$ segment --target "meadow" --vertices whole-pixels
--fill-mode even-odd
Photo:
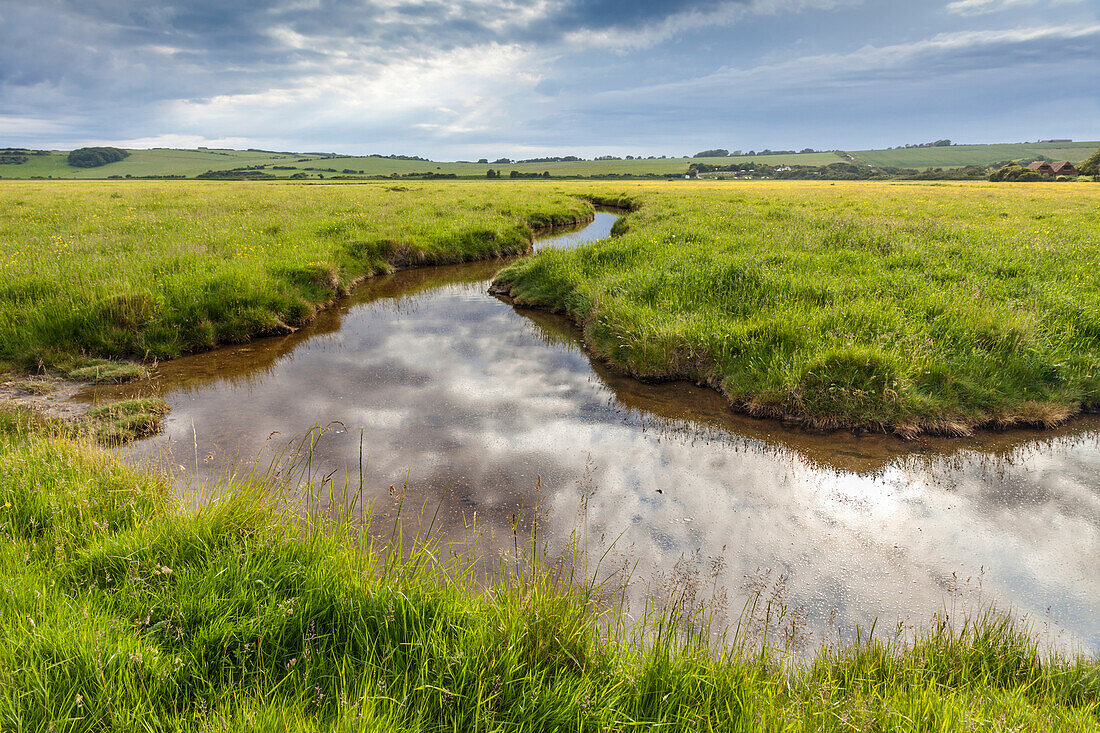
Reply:
[[[566,312],[582,327],[588,348],[622,370],[644,379],[691,379],[721,390],[735,407],[755,415],[794,418],[811,427],[962,434],[981,426],[1054,425],[1100,402],[1100,286],[1093,271],[1100,242],[1100,188],[1086,184],[881,184],[825,182],[589,184],[538,181],[505,186],[484,182],[343,185],[189,182],[6,183],[0,186],[0,236],[8,245],[0,259],[0,362],[20,371],[48,369],[81,377],[109,375],[114,367],[88,359],[158,360],[294,329],[364,276],[406,267],[495,258],[529,251],[533,229],[591,218],[593,201],[634,209],[616,227],[617,238],[569,251],[547,251],[508,267],[496,283],[522,304]]]
[[[23,370],[88,368],[85,357],[155,360],[286,331],[303,323],[362,277],[410,266],[450,263],[520,254],[530,249],[533,230],[592,218],[592,206],[584,200],[536,187],[517,187],[504,198],[490,185],[435,187],[422,185],[318,186],[176,182],[128,182],[4,183],[0,187],[0,242],[0,361]]]
[[[782,608],[751,595],[724,625],[690,580],[634,619],[626,618],[616,585],[580,555],[549,553],[536,536],[520,538],[489,567],[432,540],[431,519],[409,511],[384,540],[368,541],[359,524],[341,520],[357,495],[355,479],[310,476],[301,461],[278,480],[262,472],[219,487],[199,507],[184,509],[161,478],[129,467],[65,426],[48,424],[27,414],[0,409],[0,726],[11,731],[561,731],[802,731],[889,730],[1083,731],[1100,729],[1100,668],[1096,661],[1040,648],[1025,622],[991,609],[969,619],[938,617],[913,635],[880,629],[825,644],[805,657],[795,651]],[[318,512],[316,499],[329,492],[349,496],[339,511]],[[287,504],[283,491],[304,486],[306,504]]]
[[[621,370],[645,379],[688,379],[720,389],[734,406],[754,415],[791,418],[811,427],[886,430],[910,437],[925,432],[959,435],[980,427],[1056,424],[1100,402],[1100,283],[1094,274],[1100,251],[1100,188],[1086,184],[999,185],[982,183],[944,185],[776,182],[757,184],[641,184],[624,189],[636,210],[620,222],[618,239],[566,251],[547,251],[509,266],[495,284],[519,303],[566,313],[582,326],[587,346]]]
[[[337,477],[310,476],[308,459],[277,475],[262,470],[212,488],[203,502],[175,496],[165,479],[99,448],[155,431],[164,403],[138,400],[101,407],[78,427],[0,407],[0,728],[7,730],[452,730],[1100,730],[1100,668],[1096,660],[1040,646],[1027,621],[991,608],[970,618],[938,617],[916,631],[872,629],[803,653],[786,611],[759,594],[735,601],[727,614],[704,599],[708,577],[684,578],[647,609],[626,609],[620,576],[600,575],[598,560],[518,535],[505,554],[456,549],[432,538],[432,519],[410,510],[386,533],[346,520],[358,495],[354,467]],[[595,203],[621,210],[615,238],[569,251],[548,249],[508,266],[497,282],[524,303],[568,312],[583,329],[588,346],[624,370],[652,379],[683,377],[712,384],[742,410],[798,416],[811,425],[963,431],[979,424],[1056,421],[1097,400],[1097,256],[1100,190],[1086,184],[647,183],[643,184],[434,182],[350,184],[132,182],[0,183],[0,358],[10,370],[60,372],[91,381],[135,376],[144,362],[293,329],[369,274],[528,252],[534,231],[590,218]],[[318,512],[323,494],[339,497],[328,515]]]

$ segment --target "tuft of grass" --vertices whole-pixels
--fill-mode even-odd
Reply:
[[[148,437],[160,431],[162,420],[169,410],[167,403],[158,398],[136,398],[109,403],[89,409],[85,415],[91,424],[91,431],[97,440],[105,444],[116,445]]]
[[[43,396],[51,393],[56,389],[56,385],[46,380],[34,379],[25,379],[21,380],[17,380],[15,387],[17,391],[24,394],[36,396]]]
[[[601,589],[570,581],[589,574],[572,562],[550,563],[533,540],[487,572],[471,557],[449,557],[422,526],[396,524],[387,541],[377,541],[315,500],[304,526],[262,476],[222,487],[196,509],[182,509],[163,480],[122,465],[113,455],[7,412],[0,414],[0,721],[12,730],[349,730],[391,731],[807,730],[1008,730],[1083,731],[1100,729],[1100,664],[1095,660],[1042,652],[1021,621],[993,611],[960,623],[941,619],[911,640],[866,638],[823,648],[806,660],[748,640],[735,629],[726,637],[710,626],[705,610],[683,600],[648,609],[638,626],[629,626]],[[316,480],[306,475],[308,496],[320,499]]]
[[[148,375],[146,369],[139,364],[133,362],[103,359],[78,359],[74,366],[62,367],[60,372],[68,379],[96,384],[119,384],[143,378]]]

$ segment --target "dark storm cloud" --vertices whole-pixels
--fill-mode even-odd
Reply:
[[[768,135],[834,129],[820,123],[859,108],[862,117],[839,126],[846,138],[805,140],[809,145],[852,146],[865,130],[886,125],[899,137],[904,125],[926,126],[952,117],[962,125],[989,122],[988,109],[965,101],[1040,94],[1052,105],[1080,99],[1081,85],[1096,85],[1097,35],[1062,32],[1096,25],[1098,11],[1089,0],[998,0],[905,4],[882,0],[330,0],[0,0],[4,42],[0,47],[0,137],[12,144],[165,139],[252,141],[260,146],[301,147],[334,146],[350,152],[374,152],[377,146],[460,158],[469,146],[497,143],[511,150],[575,151],[620,140],[670,153],[708,143],[714,129],[753,133],[745,145],[791,145]],[[1059,130],[1049,115],[1017,113],[976,138],[996,138],[1035,127],[1034,136],[1096,135],[1097,102],[1085,100]]]

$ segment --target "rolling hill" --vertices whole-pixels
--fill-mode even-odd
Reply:
[[[484,178],[488,170],[500,171],[505,178],[513,171],[530,176],[547,172],[553,177],[673,176],[685,173],[690,163],[723,164],[755,162],[771,165],[824,165],[840,162],[919,169],[934,167],[948,168],[991,164],[1009,160],[1028,160],[1040,157],[1078,162],[1100,147],[1100,141],[1065,143],[1023,143],[807,153],[706,158],[660,158],[511,163],[439,162],[400,157],[331,155],[219,149],[135,149],[127,159],[94,168],[79,168],[68,165],[66,151],[53,151],[27,156],[24,163],[0,162],[0,179],[50,178],[83,179],[162,177],[196,178],[210,172],[281,178],[302,177],[310,178],[433,175],[464,178]]]

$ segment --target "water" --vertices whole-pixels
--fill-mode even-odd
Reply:
[[[614,545],[607,563],[635,563],[641,580],[695,573],[729,592],[734,615],[747,589],[763,589],[802,611],[808,632],[817,640],[862,625],[924,624],[936,611],[956,613],[990,601],[1026,614],[1055,642],[1100,650],[1100,420],[1088,417],[1055,431],[988,434],[964,440],[926,439],[907,443],[887,436],[821,435],[733,414],[717,393],[688,384],[647,385],[615,374],[582,351],[575,328],[558,316],[515,308],[486,292],[500,261],[404,272],[370,281],[299,333],[164,363],[149,383],[97,389],[85,398],[158,393],[172,405],[164,433],[127,449],[135,460],[165,461],[183,484],[250,462],[273,432],[284,438],[339,420],[318,444],[314,465],[323,473],[358,461],[362,426],[368,498],[376,498],[381,516],[393,507],[388,487],[408,482],[407,506],[440,501],[443,531],[458,538],[476,511],[480,526],[507,535],[513,516],[542,502],[544,537],[560,541],[579,525],[592,550]],[[608,236],[614,216],[602,214],[585,230],[542,241],[539,246],[571,246]]]

